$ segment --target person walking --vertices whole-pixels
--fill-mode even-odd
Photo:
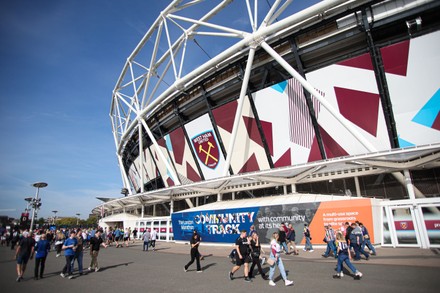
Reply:
[[[259,239],[259,237],[256,231],[255,231],[251,234],[250,243],[250,249],[251,247],[250,255],[252,260],[252,264],[249,271],[249,278],[253,278],[253,271],[256,264],[258,269],[258,270],[263,280],[267,280],[267,277],[263,271],[261,266],[260,257],[262,251]]]
[[[16,264],[17,276],[18,274],[16,281],[19,282],[23,279],[24,272],[25,272],[28,261],[28,260],[33,258],[34,252],[35,240],[31,237],[29,232],[24,230],[23,234],[23,238],[20,239],[17,246],[15,255],[17,266]]]
[[[279,228],[279,242],[280,246],[284,251],[287,255],[289,252],[289,250],[287,246],[286,239],[286,234],[284,222],[283,224],[282,222]]]
[[[192,265],[196,260],[197,271],[198,273],[202,272],[202,270],[200,264],[200,254],[198,250],[199,244],[200,246],[200,241],[197,233],[193,233],[190,243],[191,247],[190,253],[191,259],[184,267],[184,271],[187,272],[188,269],[190,265]]]
[[[94,268],[96,273],[97,272],[98,272],[100,268],[99,269],[98,260],[98,256],[101,245],[102,246],[107,249],[107,245],[103,242],[103,240],[101,237],[101,230],[97,230],[99,231],[96,231],[95,236],[91,238],[90,243],[90,248],[91,262],[88,271],[90,271]]]
[[[272,235],[272,237],[270,245],[270,257],[268,263],[273,262],[270,266],[269,277],[269,285],[272,286],[276,286],[276,284],[273,280],[274,275],[275,271],[275,267],[277,266],[283,279],[285,283],[285,286],[289,286],[293,285],[293,281],[287,279],[287,276],[284,267],[283,262],[280,256],[281,246],[280,248],[279,239],[279,233],[275,231]]]
[[[355,252],[354,260],[358,262],[361,258],[360,254],[362,254],[365,256],[366,260],[369,260],[369,254],[366,253],[362,248],[363,238],[361,229],[358,224],[358,222],[351,224],[352,229],[353,229],[350,234],[350,243],[353,248]]]
[[[235,272],[239,270],[242,265],[244,265],[244,275],[245,279],[243,279],[247,282],[251,282],[251,280],[248,275],[249,269],[249,261],[250,263],[249,252],[250,250],[249,245],[250,243],[247,237],[247,233],[246,230],[242,230],[240,234],[240,237],[238,237],[235,243],[236,255],[236,260],[235,265],[229,273],[229,279],[233,281],[233,276]]]
[[[304,229],[303,234],[305,238],[305,245],[303,250],[305,251],[314,252],[313,247],[311,243],[312,238],[310,232],[310,228],[309,230],[308,224],[305,223],[304,225]]]
[[[376,251],[374,247],[371,242],[369,233],[366,227],[361,223],[359,223],[359,225],[362,231],[364,241],[363,241],[361,246],[363,251],[365,248],[366,245],[370,251],[370,255],[376,255]]]
[[[47,235],[43,233],[40,238],[40,239],[35,245],[35,252],[36,250],[35,259],[34,278],[35,280],[42,279],[43,277],[45,266],[45,262],[48,254],[50,250],[50,241],[47,240]]]
[[[76,237],[77,239],[77,247],[75,251],[74,259],[72,261],[72,273],[73,271],[75,259],[77,261],[78,265],[78,269],[79,275],[83,275],[83,253],[85,240],[83,237],[81,229],[79,229],[78,228]]]
[[[343,273],[343,264],[344,262],[355,275],[354,277],[355,279],[359,279],[361,278],[363,274],[355,268],[353,264],[350,261],[352,258],[349,246],[348,246],[347,242],[344,237],[343,233],[340,231],[336,234],[337,248],[337,253],[338,257],[337,266],[336,270],[337,272],[332,278],[339,279],[344,276]]]
[[[64,251],[65,259],[66,263],[60,275],[60,276],[64,278],[68,276],[69,280],[73,278],[72,269],[72,262],[74,258],[75,254],[75,251],[77,247],[78,241],[76,237],[76,233],[75,230],[71,230],[70,233],[70,237],[66,239],[62,247]]]
[[[150,238],[150,234],[147,229],[146,229],[143,234],[142,236],[143,244],[143,251],[148,251]]]
[[[288,247],[292,250],[289,251],[289,254],[294,253],[292,254],[297,255],[299,254],[298,249],[297,250],[295,239],[296,241],[296,233],[291,223],[289,223],[288,226],[288,231],[286,235],[286,239]]]
[[[152,226],[150,234],[150,246],[153,247],[153,251],[155,251],[156,242],[157,236],[157,232]]]
[[[333,251],[333,254],[336,259],[337,257],[337,251],[335,243],[336,237],[336,235],[334,231],[331,226],[332,225],[326,225],[328,226],[324,226],[325,231],[324,242],[326,242],[327,246],[326,251],[322,256],[326,258],[328,257],[331,251]]]
[[[62,256],[61,255],[62,247],[66,237],[65,238],[65,234],[61,231],[57,231],[55,241],[56,257]]]
[[[136,227],[135,227],[132,233],[133,233],[133,242],[134,244],[137,239],[137,235],[138,231]]]

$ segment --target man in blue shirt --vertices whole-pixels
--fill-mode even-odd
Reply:
[[[73,278],[72,272],[72,268],[71,264],[73,260],[75,255],[75,251],[77,247],[78,243],[75,230],[71,230],[70,235],[70,237],[66,239],[62,247],[63,250],[65,250],[64,255],[65,255],[66,263],[61,274],[59,275],[64,278],[65,278],[67,273],[69,279]]]

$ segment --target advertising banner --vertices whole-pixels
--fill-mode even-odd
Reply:
[[[189,241],[194,229],[200,234],[204,242],[211,242],[234,243],[242,229],[250,232],[250,226],[254,225],[262,243],[269,243],[273,232],[278,231],[281,223],[292,224],[296,233],[295,243],[304,243],[303,234],[304,224],[309,225],[313,244],[321,244],[324,236],[324,225],[332,224],[334,231],[342,229],[344,223],[359,221],[365,225],[369,231],[371,237],[374,237],[371,202],[368,198],[358,200],[348,200],[324,202],[316,202],[267,206],[212,210],[176,213],[172,214],[172,222],[175,240]]]

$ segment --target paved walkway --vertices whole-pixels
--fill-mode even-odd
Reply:
[[[349,274],[340,280],[334,280],[332,276],[336,263],[334,259],[320,257],[324,250],[316,247],[313,253],[301,252],[299,256],[282,256],[289,278],[294,281],[294,287],[285,287],[277,269],[275,274],[277,286],[272,288],[258,276],[250,283],[244,282],[242,269],[238,271],[234,280],[230,282],[227,276],[232,266],[227,256],[233,246],[218,246],[202,245],[199,250],[207,257],[202,262],[203,273],[195,273],[195,264],[185,273],[182,268],[189,260],[189,245],[172,243],[158,242],[157,251],[142,252],[140,242],[126,248],[111,247],[101,250],[99,257],[100,271],[81,276],[76,274],[73,280],[60,278],[59,274],[65,262],[63,257],[56,258],[54,252],[50,253],[46,265],[45,278],[37,281],[33,280],[34,260],[30,260],[24,280],[18,283],[16,281],[14,254],[8,247],[0,247],[0,287],[2,292],[88,292],[92,291],[99,292],[119,291],[134,292],[243,292],[251,290],[255,292],[329,292],[387,292],[437,292],[440,285],[440,255],[438,250],[424,250],[416,248],[377,248],[378,255],[367,261],[354,262],[355,266],[365,274],[361,281],[355,281]],[[83,265],[87,268],[91,257],[85,253]],[[266,264],[263,268],[267,273],[269,268]]]

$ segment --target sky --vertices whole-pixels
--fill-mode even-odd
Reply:
[[[88,0],[63,1],[51,0],[21,0],[17,1],[0,1],[0,130],[2,134],[0,145],[0,214],[18,218],[26,207],[25,197],[34,197],[36,193],[33,183],[42,181],[49,184],[38,193],[43,202],[38,217],[48,217],[53,215],[52,210],[58,210],[57,216],[73,216],[80,212],[80,218],[87,218],[92,209],[101,202],[95,197],[121,197],[122,181],[115,154],[116,150],[112,133],[109,115],[112,91],[120,74],[125,61],[160,12],[170,2],[132,0],[128,1]]]
[[[1,0],[0,5],[0,130],[0,214],[18,218],[26,207],[25,197],[35,197],[36,189],[31,185],[36,182],[45,182],[49,185],[38,192],[43,204],[37,217],[51,217],[55,209],[59,217],[71,217],[79,213],[81,219],[86,219],[93,208],[101,203],[96,197],[119,197],[123,185],[116,157],[116,149],[112,133],[109,115],[112,92],[126,60],[158,15],[171,2],[167,0],[131,0],[127,1],[107,0],[81,0],[69,1],[47,0],[29,0],[11,1]],[[301,7],[317,1],[297,0]]]

